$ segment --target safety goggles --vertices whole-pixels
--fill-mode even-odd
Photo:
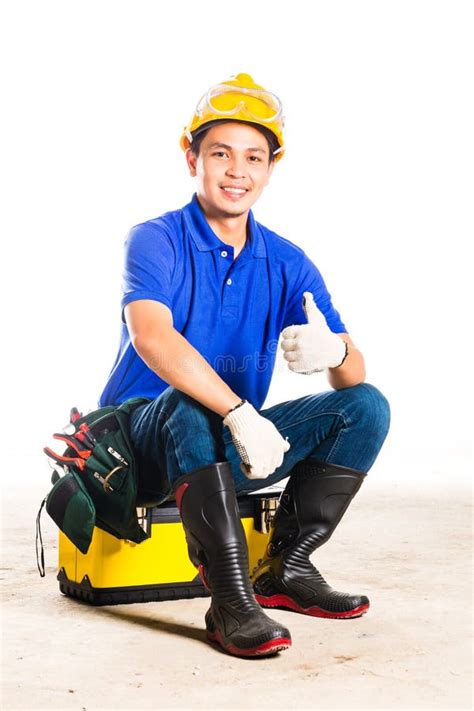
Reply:
[[[251,119],[260,123],[274,123],[282,120],[282,103],[276,95],[264,90],[248,88],[226,84],[220,84],[211,88],[200,100],[196,108],[196,114],[202,118],[207,112],[219,117],[230,117],[240,114],[245,114]]]

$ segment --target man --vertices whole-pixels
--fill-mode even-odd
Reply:
[[[190,175],[196,179],[196,193],[188,206],[132,228],[127,242],[123,300],[123,329],[120,350],[99,404],[117,404],[135,395],[151,399],[135,411],[131,420],[131,437],[139,459],[140,487],[162,501],[174,492],[186,533],[190,557],[211,592],[211,605],[206,615],[207,636],[233,655],[254,656],[275,653],[291,645],[290,631],[264,613],[260,606],[283,607],[308,615],[335,618],[358,617],[370,607],[366,596],[335,592],[308,559],[314,550],[329,539],[378,454],[389,428],[389,404],[374,386],[365,383],[364,358],[351,339],[332,302],[321,275],[302,249],[257,223],[251,211],[284,151],[282,109],[278,98],[255,83],[249,75],[242,74],[209,90],[199,103],[194,116],[181,138]],[[290,476],[280,500],[267,553],[249,579],[246,541],[236,506],[236,495],[272,484]],[[285,358],[292,372],[310,375],[324,370],[333,390],[284,402],[259,412],[269,388],[280,334]]]

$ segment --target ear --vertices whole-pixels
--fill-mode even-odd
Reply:
[[[191,177],[195,177],[196,175],[196,168],[197,158],[190,148],[189,147],[186,151],[185,156],[188,166]]]

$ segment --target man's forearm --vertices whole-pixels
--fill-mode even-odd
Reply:
[[[364,359],[362,354],[355,346],[350,339],[343,338],[348,347],[348,354],[342,365],[336,368],[328,368],[327,373],[328,381],[333,388],[337,390],[356,385],[364,381],[366,376],[365,365]]]
[[[199,352],[177,331],[172,327],[156,339],[135,339],[134,346],[137,352],[152,371],[170,385],[187,394],[205,406],[224,417],[231,408],[241,400],[213,369]]]

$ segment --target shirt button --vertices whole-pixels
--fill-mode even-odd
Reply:
[[[223,257],[227,257],[228,253],[226,250],[224,250],[221,252],[221,256]]]
[[[232,283],[232,279],[230,278],[228,278],[226,283],[228,284],[226,285],[231,285]]]

